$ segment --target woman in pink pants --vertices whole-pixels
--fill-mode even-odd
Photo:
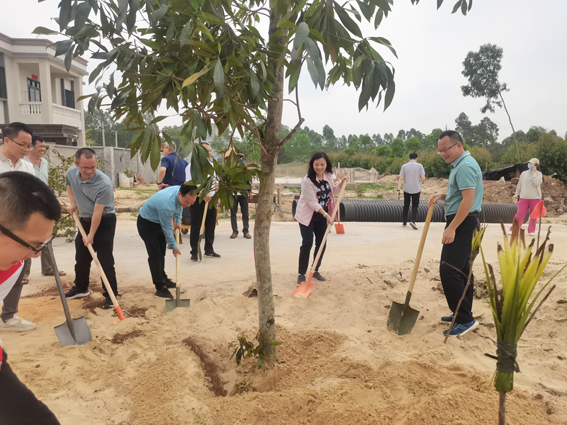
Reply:
[[[514,218],[518,220],[519,224],[522,225],[527,211],[529,210],[531,214],[542,198],[541,190],[541,186],[543,179],[542,173],[536,169],[539,164],[539,160],[536,158],[532,158],[528,163],[528,170],[523,172],[520,176],[513,199],[514,203],[518,203],[518,211]],[[528,234],[535,234],[537,219],[530,218],[528,228]]]

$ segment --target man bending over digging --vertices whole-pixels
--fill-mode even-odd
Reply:
[[[166,243],[172,247],[174,256],[182,255],[171,230],[177,229],[181,230],[182,209],[191,206],[196,201],[195,186],[187,185],[169,187],[158,192],[150,197],[141,208],[137,221],[138,232],[145,244],[148,254],[148,261],[153,282],[156,288],[155,296],[163,298],[174,299],[173,295],[169,292],[168,288],[175,288],[176,284],[168,278],[165,272],[165,261]],[[174,229],[172,227],[172,220],[175,220]]]
[[[448,305],[453,314],[464,291],[469,273],[469,263],[473,234],[479,226],[480,213],[483,196],[482,174],[479,165],[469,152],[464,150],[460,133],[449,130],[441,134],[438,141],[438,153],[451,167],[447,194],[435,194],[430,196],[429,201],[430,206],[440,200],[445,200],[445,215],[447,223],[442,238],[443,245],[440,263],[440,277]],[[463,335],[477,327],[478,323],[472,315],[472,308],[474,287],[471,283],[461,305],[453,328],[443,332],[452,336]],[[445,322],[452,322],[452,315],[440,318]]]
[[[0,174],[0,302],[2,302],[13,286],[19,283],[24,275],[24,260],[39,257],[46,245],[51,241],[54,223],[61,217],[61,207],[50,188],[33,175],[16,171]],[[2,347],[0,349],[0,423],[8,425],[38,424],[45,425],[57,425],[60,423],[53,414],[17,377],[7,362],[8,358]]]

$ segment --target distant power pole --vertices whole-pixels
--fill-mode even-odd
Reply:
[[[117,149],[118,145],[117,132],[115,130],[115,146]]]
[[[102,144],[104,148],[105,145],[105,136],[104,123],[101,119],[102,131]]]

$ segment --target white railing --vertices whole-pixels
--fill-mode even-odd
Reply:
[[[81,115],[80,111],[59,105],[52,105],[53,114],[56,116],[59,116],[72,119],[79,121],[81,120]]]
[[[22,115],[38,115],[42,114],[42,104],[38,102],[20,102],[20,110]]]

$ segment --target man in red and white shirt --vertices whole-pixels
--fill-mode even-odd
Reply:
[[[4,301],[6,297],[22,278],[24,261],[29,258],[37,258],[47,244],[51,241],[54,223],[61,218],[61,206],[50,188],[33,175],[14,171],[0,174],[0,302]],[[0,347],[0,423],[14,425],[34,424],[51,425],[59,425],[59,422],[53,414],[17,377],[7,362],[8,357],[4,350]]]

